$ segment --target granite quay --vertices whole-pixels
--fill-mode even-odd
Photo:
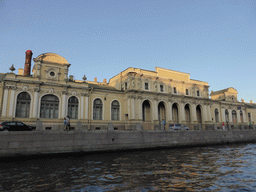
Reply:
[[[70,131],[63,131],[47,129],[28,132],[0,132],[0,157],[11,157],[29,155],[54,154],[59,153],[95,152],[99,151],[124,150],[169,147],[192,146],[233,143],[240,142],[256,142],[256,133],[255,126],[251,128],[247,127],[236,129],[223,130],[219,129],[205,130],[173,131],[163,129],[161,130],[143,130],[143,126],[140,124],[134,125],[132,130],[119,130],[113,128],[112,124],[108,124],[106,130],[98,129],[76,130],[76,128]],[[217,126],[212,125],[213,128]]]

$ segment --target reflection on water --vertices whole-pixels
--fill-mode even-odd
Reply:
[[[83,154],[83,156],[72,156],[56,158],[45,157],[40,159],[21,160],[6,162],[6,160],[0,162],[0,191],[86,191],[255,191],[256,187],[256,144],[240,144],[235,145],[188,148],[148,150],[144,151],[107,153],[90,155]]]

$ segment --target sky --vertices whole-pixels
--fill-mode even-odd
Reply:
[[[104,78],[108,80],[127,68],[132,67],[155,71],[155,67],[160,67],[190,74],[191,79],[209,82],[209,92],[234,87],[238,92],[238,100],[244,99],[246,103],[251,101],[256,104],[256,85],[255,81],[256,75],[256,40],[256,0],[250,0],[112,0],[9,0],[0,0],[0,73],[10,72],[9,68],[13,64],[17,73],[19,68],[24,68],[26,50],[32,50],[34,59],[41,54],[50,52],[58,54],[65,58],[71,65],[69,69],[69,75],[74,75],[75,80],[81,80],[85,73],[88,81],[93,81],[96,76],[100,83]]]

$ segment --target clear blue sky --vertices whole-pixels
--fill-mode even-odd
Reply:
[[[26,50],[33,50],[33,58],[43,53],[51,52],[56,53],[66,58],[71,65],[69,75],[74,75],[76,79],[81,80],[84,74],[92,81],[96,76],[100,82],[105,78],[109,79],[129,67],[141,68],[154,71],[156,66],[187,73],[194,79],[208,82],[210,86],[209,91],[216,91],[230,87],[234,87],[238,92],[238,101],[242,98],[247,102],[251,100],[256,103],[256,50],[256,0],[250,0],[125,0],[14,0],[0,0],[0,64],[2,73],[9,72],[9,68],[13,63],[16,69],[24,67]]]

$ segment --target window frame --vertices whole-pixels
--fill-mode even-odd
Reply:
[[[101,99],[100,98],[96,98],[93,102],[93,120],[103,120],[103,103]],[[100,103],[95,103],[98,101],[100,101]],[[95,114],[98,113],[100,114]]]
[[[111,103],[111,120],[114,121],[119,121],[120,119],[120,102],[117,100],[113,100]],[[112,105],[115,103],[117,103],[117,105]]]
[[[16,106],[15,117],[20,118],[30,118],[31,99],[31,97],[29,93],[27,92],[20,92],[17,96]],[[23,111],[24,109],[25,107],[25,112]],[[26,106],[21,106],[24,105]]]

